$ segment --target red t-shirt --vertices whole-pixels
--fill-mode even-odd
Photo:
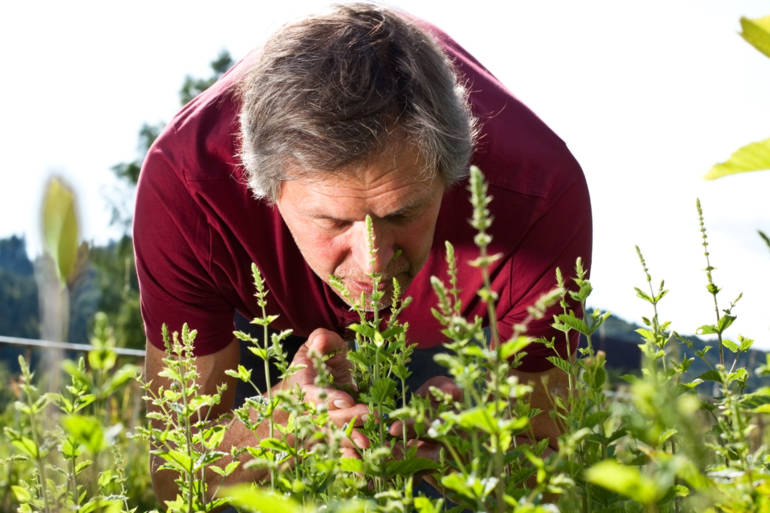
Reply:
[[[272,327],[292,330],[303,337],[319,326],[342,333],[358,316],[306,265],[277,209],[250,196],[239,159],[237,82],[253,61],[254,53],[235,66],[215,84],[184,107],[169,124],[148,153],[139,179],[134,226],[134,241],[142,311],[148,341],[162,348],[161,327],[165,322],[171,330],[179,330],[184,322],[198,331],[194,352],[200,356],[218,351],[231,342],[235,310],[250,318],[258,315],[250,269],[252,261],[260,267],[269,288],[268,313],[281,314]],[[471,161],[485,173],[493,200],[489,208],[493,216],[491,252],[504,254],[491,271],[493,286],[499,296],[497,312],[501,337],[510,337],[512,326],[527,317],[527,307],[555,285],[555,269],[558,265],[568,277],[578,256],[590,268],[592,224],[588,192],[582,171],[562,141],[467,52],[437,28],[426,26],[436,35],[470,91],[470,104],[480,123],[480,137]],[[433,275],[445,278],[444,240],[452,241],[457,255],[463,312],[469,318],[487,311],[476,295],[482,277],[466,263],[478,255],[470,225],[471,209],[464,180],[444,194],[429,258],[404,294],[414,299],[399,318],[409,324],[408,339],[424,348],[440,345],[446,340],[429,309],[437,303],[428,279]],[[538,371],[549,368],[545,346],[531,345],[521,370]],[[564,346],[563,336],[550,329],[550,318],[530,324],[530,335],[554,337]]]

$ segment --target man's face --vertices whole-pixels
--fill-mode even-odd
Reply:
[[[390,302],[392,277],[396,278],[404,291],[424,264],[429,254],[445,184],[438,175],[428,178],[424,176],[417,150],[409,144],[393,145],[377,157],[334,173],[311,173],[283,183],[276,204],[307,264],[327,284],[332,273],[344,283],[354,300],[372,292],[372,280],[368,275],[373,272],[381,273],[386,293],[381,306]],[[371,215],[377,251],[372,265],[369,252],[365,216]]]

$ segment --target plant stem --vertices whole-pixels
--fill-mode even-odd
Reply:
[[[30,425],[31,432],[36,449],[36,461],[44,504],[44,509],[45,513],[50,513],[50,507],[48,501],[47,479],[44,459],[41,456],[40,438],[38,434],[38,426],[35,415],[34,402],[31,396],[31,392],[27,389],[25,392],[27,399],[27,403],[30,408],[31,412],[29,415]],[[25,376],[25,378],[31,378],[31,376]]]
[[[266,322],[263,326],[263,341],[265,353],[265,358],[263,361],[265,377],[265,388],[267,397],[269,418],[268,417],[269,437],[274,438],[274,415],[272,398],[271,393],[271,384],[269,364],[269,355],[268,328]],[[270,486],[271,490],[275,490],[275,466],[270,466]],[[261,306],[263,320],[266,318],[266,310],[264,305]]]

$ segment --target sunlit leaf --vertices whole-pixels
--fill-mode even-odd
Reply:
[[[32,501],[32,497],[30,493],[29,488],[25,486],[12,485],[11,488],[17,501],[21,503],[27,503]]]
[[[494,405],[486,405],[466,410],[458,414],[457,419],[458,424],[467,429],[477,429],[491,434],[498,431],[499,427],[493,413]]]
[[[422,496],[414,497],[414,506],[418,513],[438,513],[443,510],[441,508],[442,502],[437,502],[434,506],[434,502],[430,498]]]
[[[18,449],[28,456],[32,458],[38,458],[38,446],[33,440],[26,437],[22,437],[16,440],[12,440],[12,444]]]
[[[764,16],[766,17],[751,19],[744,17],[740,19],[742,29],[741,36],[748,42],[765,55],[770,57],[770,16]]]
[[[735,353],[739,351],[739,347],[734,341],[727,339],[723,339],[722,341],[722,345],[727,348],[727,349],[733,353]]]
[[[459,473],[452,473],[441,478],[441,483],[443,486],[452,490],[463,496],[473,499],[477,496],[472,489]]]
[[[658,495],[655,484],[650,478],[642,474],[637,467],[624,465],[614,460],[605,460],[590,467],[586,472],[586,479],[592,483],[623,495],[645,505],[653,503]]]
[[[363,461],[359,459],[355,458],[341,458],[339,461],[340,467],[339,465],[340,470],[347,472],[359,473],[363,473],[364,471]]]
[[[744,172],[764,170],[770,169],[770,138],[764,140],[748,144],[735,151],[727,161],[715,165],[705,176],[706,179],[715,179],[734,174]]]
[[[73,278],[78,256],[78,242],[79,232],[74,192],[60,177],[51,177],[46,186],[42,206],[42,229],[45,249],[52,259],[57,275],[62,283],[68,283]]]
[[[735,320],[737,316],[731,315],[724,315],[719,318],[717,328],[720,333],[725,331]]]
[[[743,395],[740,400],[740,405],[744,408],[751,409],[755,409],[761,406],[770,406],[770,391],[766,386],[754,392]]]
[[[519,336],[519,337],[509,340],[502,344],[501,349],[501,357],[506,360],[526,347],[532,342],[531,338],[523,336]]]
[[[97,453],[104,449],[106,445],[104,437],[104,431],[100,421],[93,417],[73,414],[65,416],[62,422],[64,427],[69,434],[77,443],[82,445],[92,453]]]
[[[557,320],[571,329],[577,331],[582,334],[586,335],[590,335],[591,331],[582,319],[570,314],[560,314],[555,317]]]
[[[292,498],[265,489],[261,489],[249,484],[243,484],[222,489],[218,495],[224,497],[228,497],[228,502],[232,505],[239,511],[245,511],[259,513],[300,513],[305,509]]]

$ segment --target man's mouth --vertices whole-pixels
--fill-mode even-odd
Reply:
[[[374,283],[371,281],[365,281],[353,279],[349,281],[359,292],[362,291],[367,294],[371,294],[374,289]],[[386,284],[391,281],[388,281],[383,280],[379,282],[379,290],[385,289]]]

